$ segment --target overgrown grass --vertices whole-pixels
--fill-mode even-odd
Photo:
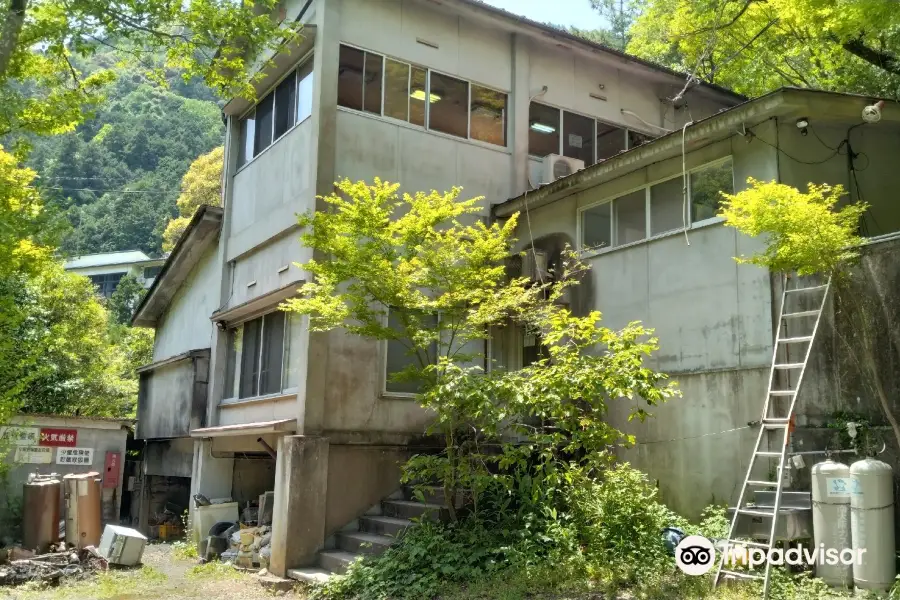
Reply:
[[[177,541],[171,544],[174,556],[178,559],[183,560],[197,559],[198,557],[197,546],[189,540]]]
[[[216,579],[220,578],[235,579],[241,578],[242,574],[229,563],[213,561],[200,565],[196,565],[190,568],[186,573],[186,578],[195,580],[202,579]]]
[[[150,590],[167,580],[167,575],[151,567],[144,566],[136,570],[114,570],[103,572],[84,580],[67,583],[58,587],[51,587],[36,583],[28,583],[15,589],[17,600],[83,600],[87,598],[102,600],[130,597]]]

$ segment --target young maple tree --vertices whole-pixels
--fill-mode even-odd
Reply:
[[[608,402],[623,398],[641,398],[651,407],[678,392],[665,376],[646,367],[643,360],[658,347],[650,331],[635,321],[619,332],[599,326],[600,312],[574,316],[561,301],[564,292],[587,267],[569,252],[550,280],[540,283],[507,274],[506,262],[513,248],[517,215],[502,223],[484,224],[479,198],[460,200],[460,190],[398,195],[399,185],[375,179],[373,184],[342,180],[333,194],[323,198],[329,209],[302,216],[302,244],[315,250],[317,257],[300,266],[313,276],[283,308],[309,317],[310,330],[323,331],[340,328],[365,338],[399,342],[415,360],[394,379],[419,383],[418,402],[435,415],[428,432],[441,437],[445,445],[442,453],[417,455],[407,464],[405,480],[442,482],[450,511],[460,488],[477,492],[494,481],[510,487],[522,477],[551,489],[570,466],[588,469],[609,458],[609,448],[633,440],[603,421]],[[546,356],[522,369],[509,372],[492,361],[485,348],[493,330],[515,324],[540,333]],[[633,416],[642,419],[648,413],[634,405]]]

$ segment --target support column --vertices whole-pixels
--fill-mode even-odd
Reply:
[[[530,186],[528,179],[529,161],[528,155],[529,109],[529,99],[537,90],[530,90],[530,60],[528,42],[522,35],[514,34],[511,37],[512,72],[509,126],[509,139],[513,162],[510,186],[511,197],[516,197],[529,190]]]
[[[275,575],[285,577],[289,569],[312,565],[315,559],[316,553],[324,547],[325,537],[327,483],[329,452],[329,441],[324,438],[300,436],[283,436],[278,442],[276,466],[271,546],[271,555],[268,570]]]

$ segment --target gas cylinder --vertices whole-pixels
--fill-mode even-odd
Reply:
[[[834,548],[839,551],[851,548],[850,489],[851,485],[850,468],[846,465],[829,460],[813,465],[811,472],[813,530],[815,547]],[[820,563],[815,566],[815,575],[832,586],[849,587],[853,581],[852,565],[831,565]]]
[[[893,584],[896,576],[895,553],[893,479],[891,466],[869,457],[852,464],[850,468],[851,482],[850,504],[851,512],[851,534],[854,553],[859,559],[853,570],[854,585],[859,589],[888,590]]]

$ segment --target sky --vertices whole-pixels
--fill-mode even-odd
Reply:
[[[605,26],[605,22],[596,11],[592,9],[590,0],[482,0],[489,4],[542,23],[551,23],[559,25],[572,26],[587,30],[600,28]]]

